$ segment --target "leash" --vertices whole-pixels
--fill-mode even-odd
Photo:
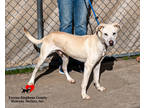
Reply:
[[[101,23],[98,21],[98,17],[96,15],[92,5],[90,0],[89,0],[89,4],[91,8],[94,15],[96,21],[98,25]]]

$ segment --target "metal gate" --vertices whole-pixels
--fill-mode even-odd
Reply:
[[[19,67],[23,66],[25,67],[30,65],[35,64],[35,58],[36,58],[38,53],[37,53],[33,47],[32,43],[28,41],[28,40],[24,35],[23,28],[26,27],[31,34],[37,38],[37,5],[37,1],[33,0],[6,0],[6,27],[5,25],[6,33],[6,69],[10,69],[14,67],[18,68]],[[117,43],[114,48],[110,48],[107,54],[108,55],[118,57],[134,55],[139,54],[140,50],[139,48],[140,46],[140,13],[140,1],[138,0],[93,0],[92,2],[94,9],[96,13],[99,18],[100,23],[109,23],[116,22],[120,24],[121,25],[121,29],[120,29]],[[58,31],[59,29],[59,18],[58,11],[57,0],[43,0],[43,21],[44,27],[43,31],[44,35],[51,33],[49,32]],[[95,32],[97,25],[92,12],[90,12],[91,13],[90,15],[88,27],[88,34],[91,34],[92,29]]]

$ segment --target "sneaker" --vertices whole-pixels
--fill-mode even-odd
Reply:
[[[64,74],[62,67],[61,65],[59,68],[59,72],[60,74]]]

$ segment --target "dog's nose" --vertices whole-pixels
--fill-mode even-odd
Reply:
[[[109,41],[110,46],[113,46],[114,41],[112,40]]]

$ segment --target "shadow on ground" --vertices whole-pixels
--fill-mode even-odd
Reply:
[[[56,54],[55,54],[50,63],[49,66],[48,70],[47,70],[43,73],[36,77],[35,82],[36,83],[39,79],[45,75],[46,75],[52,72],[57,69],[58,69],[61,64],[61,58]],[[78,61],[71,58],[70,58],[68,66],[68,72],[71,72],[73,70],[77,72],[83,73],[84,69],[84,63]],[[100,73],[100,77],[102,73],[106,71],[104,70],[111,70],[113,69],[114,61],[117,60],[113,57],[105,57],[102,62],[101,64]],[[88,85],[87,90],[91,84],[93,80],[93,71],[90,76]]]

